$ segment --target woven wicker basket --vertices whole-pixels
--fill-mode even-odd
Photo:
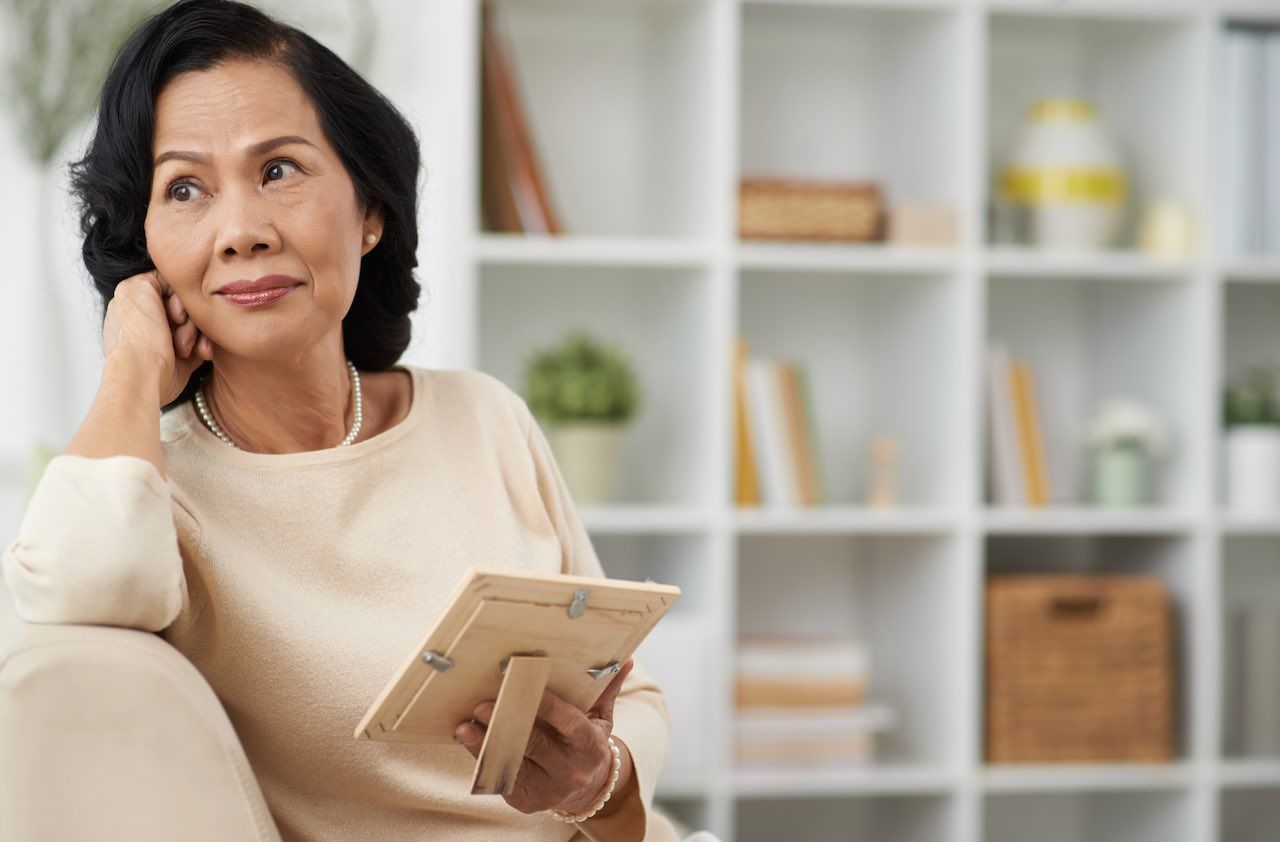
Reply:
[[[836,241],[872,241],[882,237],[883,200],[878,186],[871,183],[814,182],[780,178],[742,178],[740,185],[739,210],[739,236],[744,239],[770,239]]]
[[[1168,595],[1160,580],[1140,576],[1031,574],[991,576],[986,587],[987,705],[986,741],[988,762],[1164,762],[1173,758],[1173,631]]]

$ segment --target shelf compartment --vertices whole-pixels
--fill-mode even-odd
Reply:
[[[958,813],[954,799],[946,796],[924,795],[883,795],[862,797],[752,799],[738,802],[736,811],[737,841],[742,842],[775,842],[783,839],[802,838],[807,842],[875,842],[898,840],[905,842],[941,842],[956,838],[954,826]]]
[[[747,635],[854,635],[865,642],[870,658],[867,702],[893,708],[897,725],[876,737],[875,759],[865,766],[797,766],[791,768],[816,777],[829,774],[879,774],[880,769],[933,768],[955,762],[960,747],[953,712],[937,700],[951,698],[959,691],[960,642],[953,633],[960,589],[959,542],[953,538],[917,536],[753,535],[738,537],[738,632]],[[740,766],[736,771],[757,771],[760,767]]]
[[[1204,456],[1197,384],[1208,378],[1207,361],[1196,349],[1205,345],[1203,318],[1199,318],[1199,289],[1189,284],[1101,284],[1073,279],[1047,283],[1021,277],[995,278],[988,283],[987,320],[989,338],[1006,346],[1012,357],[1027,361],[1032,369],[1048,469],[1051,502],[1058,505],[1078,505],[1091,499],[1092,466],[1086,437],[1089,424],[1097,411],[1113,396],[1140,400],[1163,420],[1170,438],[1169,454],[1154,464],[1151,479],[1151,506],[1181,510],[1199,505],[1203,484],[1194,468]]]
[[[1257,735],[1251,736],[1246,725],[1248,710],[1246,680],[1265,682],[1270,677],[1270,693],[1262,683],[1262,697],[1253,703],[1271,709],[1266,697],[1280,700],[1280,669],[1268,676],[1253,669],[1247,654],[1248,642],[1243,618],[1248,610],[1260,610],[1280,617],[1280,535],[1230,535],[1222,538],[1222,628],[1221,633],[1222,695],[1222,750],[1228,764],[1239,770],[1280,769],[1280,741],[1274,738],[1280,731],[1280,719],[1258,722],[1267,743],[1259,744]]]
[[[1280,315],[1280,285],[1268,283],[1256,284],[1228,284],[1223,291],[1223,315],[1221,373],[1222,384],[1236,383],[1254,366],[1280,364],[1280,333],[1276,329]],[[1215,446],[1220,454],[1217,499],[1225,506],[1228,480],[1224,438],[1225,420],[1220,410],[1215,417]],[[1234,516],[1227,510],[1228,517],[1235,517],[1240,523],[1257,522],[1258,518]],[[1221,407],[1221,395],[1217,395],[1217,407]]]
[[[950,422],[961,413],[962,362],[961,327],[954,313],[961,307],[959,286],[952,277],[844,277],[827,273],[752,271],[740,275],[740,330],[752,358],[790,359],[801,363],[808,373],[819,467],[826,486],[825,504],[859,507],[867,501],[873,439],[879,435],[893,436],[899,443],[899,506],[944,507],[958,505],[963,498],[961,425]]]
[[[1191,799],[1186,792],[1168,792],[1034,793],[989,794],[985,800],[985,842],[1021,842],[1031,838],[1041,842],[1076,842],[1087,839],[1093,842],[1187,842],[1195,838]]]
[[[1096,104],[1100,121],[1114,141],[1129,181],[1129,199],[1115,243],[1122,249],[1136,243],[1140,211],[1149,200],[1172,196],[1202,209],[1205,203],[1196,167],[1186,165],[1199,156],[1199,48],[1196,15],[1183,12],[1167,13],[1168,6],[1152,3],[1146,11],[1132,3],[1124,4],[1124,14],[1109,13],[1100,2],[1059,14],[1022,8],[993,11],[988,20],[987,131],[988,187],[994,192],[1030,103],[1048,97],[1082,97]]]
[[[1275,829],[1280,823],[1280,785],[1267,788],[1229,788],[1222,792],[1219,811],[1220,842],[1262,842],[1275,836]]]
[[[1080,780],[1078,770],[1092,768],[1140,779],[1155,770],[1165,770],[1172,775],[1184,773],[1195,720],[1193,708],[1198,669],[1207,668],[1193,658],[1194,646],[1207,615],[1196,607],[1200,597],[1196,537],[1172,535],[998,535],[985,538],[985,568],[988,575],[1022,573],[1123,574],[1159,577],[1168,591],[1173,627],[1174,748],[1175,762],[1168,764],[988,764],[984,768],[987,774],[998,773],[1017,781],[1021,769],[1057,771],[1064,781]],[[986,725],[979,723],[980,734]]]
[[[628,267],[488,266],[479,271],[479,368],[498,377],[523,396],[526,364],[535,352],[558,345],[571,330],[582,329],[617,347],[631,362],[641,390],[639,412],[630,424],[620,452],[619,488],[613,504],[707,507],[713,495],[710,431],[704,422],[712,413],[712,402],[719,394],[711,381],[710,356],[704,329],[710,317],[710,284],[706,271]]]
[[[524,113],[550,196],[566,230],[575,234],[644,237],[707,236],[711,214],[711,147],[713,110],[704,106],[712,98],[711,3],[599,2],[595,0],[504,0],[496,4],[495,20],[507,46]]]
[[[749,3],[742,6],[739,129],[741,175],[844,181],[873,181],[879,184],[888,207],[905,202],[943,203],[959,210],[961,174],[959,146],[939,139],[959,137],[963,66],[958,9],[929,8],[914,4],[843,4]]]

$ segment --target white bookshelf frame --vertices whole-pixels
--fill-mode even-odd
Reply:
[[[567,227],[594,232],[555,240],[483,233],[479,223],[478,0],[435,0],[437,21],[455,34],[458,92],[441,106],[460,150],[447,194],[435,210],[458,237],[431,260],[446,286],[452,357],[460,367],[486,368],[519,390],[518,366],[532,347],[493,332],[574,306],[571,282],[548,279],[599,271],[661,297],[681,283],[699,287],[684,306],[699,307],[697,329],[672,339],[680,353],[692,354],[706,409],[681,416],[690,463],[688,500],[648,499],[580,510],[589,531],[606,548],[621,539],[661,549],[666,541],[692,539],[706,554],[687,575],[717,651],[705,691],[712,718],[703,773],[671,771],[659,784],[659,797],[681,816],[728,839],[761,839],[766,827],[789,827],[804,839],[1012,840],[1024,816],[1043,814],[1037,837],[1204,841],[1223,838],[1220,829],[1276,826],[1280,800],[1280,759],[1241,759],[1224,753],[1223,593],[1231,538],[1256,535],[1280,541],[1280,519],[1247,519],[1219,511],[1218,400],[1224,380],[1227,300],[1236,284],[1274,290],[1279,307],[1280,258],[1241,260],[1216,253],[1214,239],[1215,90],[1221,30],[1233,20],[1280,24],[1280,1],[1172,0],[653,0],[507,0],[536,42],[513,48],[534,138]],[[959,384],[938,430],[954,457],[955,493],[925,505],[878,513],[846,500],[819,510],[739,511],[733,501],[732,345],[746,307],[748,279],[786,272],[843,278],[848,284],[921,278],[951,286]],[[753,624],[753,606],[741,604],[742,542],[775,541],[788,546],[821,541],[945,544],[952,570],[945,627],[931,631],[949,640],[957,662],[935,724],[947,745],[935,762],[832,772],[744,772],[730,762],[731,665],[737,629]],[[943,196],[959,211],[960,242],[949,249],[742,243],[735,234],[744,91],[740,84],[756,28],[778,18],[823,29],[845,18],[892,31],[904,19],[939,21],[949,34],[952,103],[922,103],[952,110],[952,145],[928,163],[945,171]],[[988,767],[982,756],[982,585],[990,542],[1026,541],[1051,546],[1148,538],[1176,546],[1185,577],[1180,678],[1183,688],[1178,760],[1167,766]],[[991,507],[984,493],[985,410],[982,365],[992,295],[1019,279],[1036,284],[1110,285],[1183,290],[1191,366],[1166,374],[1187,405],[1178,422],[1185,460],[1175,504],[1121,514],[1068,502],[1044,512]],[[1195,207],[1203,239],[1195,257],[1162,262],[1123,248],[1088,259],[1057,258],[986,243],[985,209],[994,143],[991,115],[1013,106],[992,101],[991,64],[1020,30],[1041,33],[1060,51],[1078,43],[1055,27],[1105,33],[1112,27],[1174,31],[1188,89],[1158,92],[1188,131],[1172,161],[1155,154],[1143,172],[1177,169],[1168,179]],[[599,73],[619,85],[614,108],[628,126],[670,117],[681,143],[665,147],[657,164],[641,159],[642,146],[623,144],[617,185],[578,169],[555,139],[611,135],[573,107],[585,86],[569,85],[552,108],[545,86],[566,74],[565,37],[597,27],[647,26],[648,16],[683,52],[662,51],[663,68],[607,66]],[[492,286],[526,282],[547,293],[546,311],[505,312]],[[618,62],[644,62],[638,29],[619,34]],[[666,200],[675,230],[636,220]],[[661,177],[665,163],[680,182],[644,186],[645,174]],[[601,210],[612,185],[628,207]],[[836,107],[817,90],[807,108]],[[657,336],[654,325],[635,325],[637,335]],[[658,400],[652,412],[672,412],[672,403]],[[867,99],[866,80],[850,96]]]

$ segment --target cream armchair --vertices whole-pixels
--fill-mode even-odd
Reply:
[[[159,636],[144,631],[96,625],[27,624],[15,614],[11,597],[0,585],[0,839],[27,842],[62,842],[66,840],[129,840],[133,842],[216,842],[281,840],[238,738],[217,696],[193,665]]]

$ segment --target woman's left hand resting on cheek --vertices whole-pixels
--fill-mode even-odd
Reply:
[[[526,814],[553,809],[576,815],[592,809],[607,787],[612,770],[612,753],[607,742],[613,727],[614,704],[623,682],[633,667],[633,661],[628,659],[589,712],[585,713],[549,691],[544,691],[513,792],[503,798],[513,807]],[[477,758],[496,703],[491,700],[477,705],[473,712],[475,722],[464,722],[455,729],[455,738]],[[609,802],[595,815],[603,817],[622,801],[621,796],[632,778],[631,758],[626,746],[618,741],[621,758],[619,776]]]

